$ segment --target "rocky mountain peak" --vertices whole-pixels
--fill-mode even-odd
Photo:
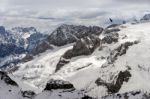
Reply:
[[[103,28],[96,26],[88,26],[90,27],[79,25],[80,26],[72,25],[68,25],[64,24],[62,25],[52,32],[52,33],[47,39],[50,43],[56,46],[62,46],[66,44],[72,43],[76,41],[81,38],[82,38],[91,34],[100,35],[102,33],[103,29]]]
[[[145,14],[141,19],[141,21],[146,21],[150,20],[150,14]]]
[[[15,27],[13,28],[12,29],[12,30],[17,31],[21,33],[22,33],[31,32],[29,31],[37,32],[37,31],[35,27]]]
[[[5,27],[4,26],[0,26],[0,33],[5,33]]]
[[[73,43],[79,40],[80,39],[93,34],[96,35],[100,35],[102,33],[103,29],[102,27],[94,26],[89,26],[89,27],[81,25],[77,26],[78,25],[72,25],[62,24],[62,25],[55,29],[51,34],[52,35],[49,35],[45,41],[42,42],[44,43],[40,43],[34,50],[36,49],[36,55],[45,51],[49,49],[49,48],[52,49],[52,47],[41,47],[44,46],[52,46],[50,45],[59,46],[63,46],[67,44]]]

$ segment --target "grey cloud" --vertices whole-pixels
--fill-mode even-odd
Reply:
[[[33,18],[37,18],[45,20],[52,20],[56,22],[57,21],[72,23],[91,24],[98,24],[100,20],[101,21],[105,21],[110,17],[127,16],[125,18],[131,17],[136,15],[140,13],[138,12],[143,12],[149,10],[150,8],[149,4],[150,2],[149,0],[0,0],[0,15],[3,16],[22,17]]]
[[[91,11],[79,12],[75,14],[75,17],[77,17],[81,19],[91,19],[101,16],[107,15],[109,13],[104,11],[98,10],[100,11],[95,10],[97,11]]]

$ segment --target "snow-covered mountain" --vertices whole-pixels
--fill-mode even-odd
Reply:
[[[44,40],[34,49],[33,48],[32,54],[35,55],[36,55],[45,51],[49,49],[53,49],[53,46],[63,46],[67,44],[73,43],[80,39],[81,38],[82,38],[91,34],[93,34],[98,35],[102,33],[103,29],[103,28],[96,26],[88,26],[90,27],[79,25],[80,26],[75,25],[71,25],[63,24],[61,25],[57,28]]]
[[[8,65],[12,62],[15,63],[19,61],[19,59],[22,55],[23,54],[33,51],[31,50],[34,49],[38,44],[40,42],[47,37],[47,35],[39,32],[40,31],[38,31],[33,27],[16,27],[9,30],[6,30],[4,26],[0,26],[0,67],[3,66],[4,66],[4,67]]]
[[[0,97],[8,99],[11,97],[11,99],[27,99],[25,98],[34,99],[150,99],[150,87],[149,83],[150,79],[149,75],[150,69],[149,55],[150,53],[150,38],[149,30],[150,22],[142,21],[137,23],[115,24],[109,26],[103,29],[103,28],[95,26],[91,27],[70,25],[63,24],[55,30],[48,36],[39,43],[36,48],[31,51],[31,53],[26,56],[26,61],[22,61],[15,65],[16,68],[11,69],[7,68],[7,73],[4,72],[0,73],[1,77],[0,84],[5,91],[0,91]],[[11,83],[7,83],[7,79],[9,79],[8,82],[13,81],[13,86]],[[5,79],[3,79],[3,74]]]

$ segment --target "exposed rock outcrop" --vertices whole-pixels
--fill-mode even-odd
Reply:
[[[136,90],[138,91],[133,91],[122,93],[115,94],[104,96],[100,99],[150,99],[150,93],[140,91]]]
[[[141,21],[150,21],[150,14],[145,14],[141,19]]]
[[[79,25],[81,26],[69,25],[64,24],[62,25],[55,30],[47,39],[51,44],[58,46],[63,46],[63,45],[75,42],[81,38],[88,36],[92,34],[99,35],[102,33],[103,29],[103,28],[95,26],[89,27],[83,26]]]
[[[21,61],[21,59],[25,56],[22,54],[30,53],[31,53],[31,52],[38,44],[40,42],[48,36],[48,35],[42,33],[36,30],[36,28],[32,27],[15,27],[11,29],[5,29],[5,27],[4,26],[0,26],[0,67],[12,67],[12,65],[15,65]]]
[[[48,42],[45,41],[41,43],[34,49],[33,48],[32,54],[35,55],[36,55],[45,51],[48,49],[53,49],[53,46]],[[60,42],[61,42],[61,41],[60,40]]]
[[[122,72],[121,70],[118,74],[116,78],[115,76],[116,80],[115,78],[114,81],[112,83],[108,83],[104,81],[100,78],[99,78],[94,82],[99,86],[105,86],[107,88],[108,92],[108,93],[112,94],[113,93],[117,93],[120,89],[123,83],[124,82],[128,82],[128,81],[131,76],[130,72],[127,70]]]
[[[40,44],[33,50],[34,54],[35,55],[36,55],[45,51],[49,49],[51,49],[53,48],[49,46],[55,45],[53,46],[63,46],[67,44],[73,43],[77,41],[82,38],[83,38],[92,34],[96,35],[100,35],[102,33],[103,29],[103,28],[96,26],[90,26],[88,27],[80,25],[79,26],[73,25],[68,25],[64,24],[62,25],[52,32],[50,36],[47,37],[44,42]],[[36,54],[35,52],[36,50]]]
[[[81,98],[83,99],[97,99],[86,95],[83,97]]]
[[[109,63],[113,63],[118,57],[118,56],[122,56],[122,55],[126,54],[127,50],[128,50],[129,46],[131,46],[135,44],[138,44],[139,42],[140,41],[135,41],[133,42],[126,42],[122,44],[111,52],[109,57],[107,58]]]
[[[104,44],[106,43],[109,44],[118,42],[119,36],[118,32],[120,31],[119,26],[121,25],[117,24],[113,24],[105,28],[104,33],[103,31],[104,39],[103,37],[102,41]]]
[[[71,50],[69,50],[61,57],[59,62],[56,67],[56,71],[57,71],[64,65],[70,62],[69,61],[69,60],[74,57],[84,55],[88,55],[92,54],[97,47],[100,46],[100,39],[95,35],[91,35],[86,37],[85,37],[81,39],[76,42]]]
[[[74,89],[73,83],[72,85],[70,82],[61,80],[57,80],[51,79],[47,84],[44,90],[51,90],[55,89],[53,90],[62,89]]]
[[[32,99],[32,97],[36,94],[32,91],[21,91],[22,96],[28,98]]]
[[[33,59],[33,56],[29,54],[28,54],[20,61],[23,62],[27,62]]]
[[[0,79],[4,81],[5,83],[9,85],[18,86],[16,82],[11,79],[5,72],[0,71]]]
[[[110,44],[114,42],[114,43],[118,42],[119,36],[119,34],[115,32],[115,33],[106,34],[104,38],[102,40],[103,43],[106,44],[104,43]]]
[[[0,33],[5,33],[5,28],[2,26],[0,26]]]
[[[20,54],[26,51],[25,50],[23,47],[19,47],[14,44],[10,43],[11,44],[7,43],[4,43],[6,44],[0,44],[0,56],[1,58],[4,57],[8,56],[12,54]]]

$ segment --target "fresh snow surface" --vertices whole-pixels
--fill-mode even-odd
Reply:
[[[19,88],[19,87],[6,84],[3,80],[0,79],[0,99],[29,99],[27,98],[23,98],[21,94],[21,88]],[[1,74],[0,76],[1,78]]]
[[[62,48],[58,48],[58,50],[52,51],[47,51],[37,56],[35,56],[34,60],[30,61],[26,63],[19,64],[18,66],[20,66],[19,70],[13,73],[13,77],[18,80],[23,81],[23,84],[24,83],[39,89],[40,90],[36,93],[40,93],[44,87],[47,81],[52,78],[59,79],[64,79],[71,82],[75,87],[75,88],[79,90],[83,89],[86,90],[88,95],[95,97],[99,97],[104,96],[108,94],[106,88],[102,86],[98,86],[95,84],[95,80],[99,77],[101,77],[104,81],[108,82],[108,83],[112,81],[110,77],[116,75],[119,71],[123,71],[127,69],[126,65],[131,67],[130,71],[132,76],[131,77],[128,82],[124,82],[119,92],[119,93],[130,92],[128,91],[139,90],[144,90],[148,92],[150,92],[150,83],[149,85],[150,79],[150,60],[149,62],[150,54],[150,27],[149,29],[150,23],[141,23],[139,24],[127,24],[120,26],[121,31],[119,33],[119,40],[117,43],[109,44],[104,44],[102,49],[101,51],[98,47],[92,55],[86,56],[81,56],[70,59],[70,63],[66,64],[62,69],[55,73],[54,72],[57,64],[60,58],[67,50],[72,48],[72,45],[68,46],[68,45]],[[111,51],[115,49],[122,44],[129,41],[131,42],[138,41],[140,43],[130,46],[125,55],[119,56],[118,57],[116,61],[115,61],[113,65],[107,64],[108,63],[107,56],[109,56]],[[45,92],[39,99],[42,97],[44,99],[43,95],[47,96],[47,93]],[[103,56],[105,58],[100,58]],[[20,87],[24,87],[22,86],[20,84]],[[105,66],[105,68],[102,67]]]
[[[56,66],[62,54],[69,49],[73,48],[72,47],[72,45],[68,45],[60,48],[56,48],[55,50],[49,50],[44,53],[41,54],[37,56],[35,56],[34,60],[28,62],[23,64],[18,64],[18,66],[20,66],[19,70],[12,74],[16,77],[13,78],[19,78],[19,80],[20,80],[27,84],[35,87],[39,89],[38,91],[37,89],[37,93],[42,90],[45,86],[47,82],[48,81],[50,76],[54,73]]]
[[[114,65],[117,67],[115,68],[121,68],[122,66],[126,66],[126,65],[130,66],[132,70],[131,69],[131,74],[132,76],[128,83],[125,83],[122,87],[120,91],[121,92],[123,92],[135,90],[140,90],[138,89],[144,90],[150,92],[150,83],[149,85],[150,79],[150,75],[149,77],[150,71],[149,73],[150,67],[150,60],[149,62],[150,56],[150,27],[150,23],[142,23],[144,24],[133,25],[129,25],[128,28],[123,29],[120,33],[120,34],[124,34],[127,35],[128,39],[127,40],[133,41],[131,40],[136,40],[136,39],[140,41],[140,43],[132,46],[133,47],[130,47],[125,55],[119,58],[118,59]],[[139,66],[141,67],[143,68],[139,68]]]

